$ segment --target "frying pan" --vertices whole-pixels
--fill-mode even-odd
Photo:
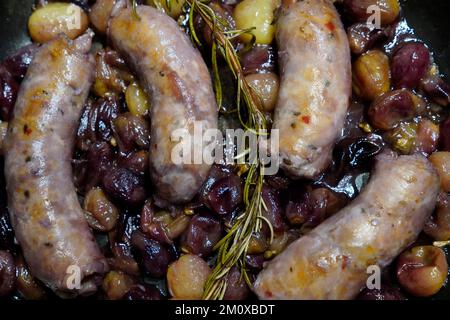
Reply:
[[[418,37],[424,40],[427,45],[429,45],[441,70],[445,75],[450,76],[450,19],[447,18],[450,11],[450,2],[447,0],[430,0],[425,2],[422,0],[401,0],[402,4],[403,12],[409,23],[415,30]],[[0,0],[0,19],[1,23],[0,34],[0,59],[4,58],[26,44],[30,42],[27,32],[27,21],[32,11],[32,6],[35,0]]]
[[[434,55],[435,60],[439,66],[442,73],[450,80],[450,19],[447,18],[450,11],[450,0],[431,0],[427,1],[419,0],[401,0],[403,13],[411,27],[415,30],[417,37],[423,40],[430,48]],[[0,0],[0,20],[1,24],[0,33],[0,61],[31,41],[27,33],[27,22],[32,10],[32,6],[35,0]],[[448,285],[433,299],[450,299],[450,285]],[[446,248],[447,257],[450,257],[448,250]]]

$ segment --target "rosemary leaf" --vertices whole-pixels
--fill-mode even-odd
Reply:
[[[220,111],[222,108],[222,85],[218,67],[217,56],[217,45],[213,40],[212,47],[212,55],[211,60],[212,58],[212,63],[214,82],[214,86],[217,104]]]

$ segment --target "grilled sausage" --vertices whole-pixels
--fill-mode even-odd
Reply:
[[[180,30],[176,22],[168,16],[149,6],[137,6],[137,17],[133,13],[131,8],[122,9],[110,19],[108,34],[116,50],[122,54],[127,62],[137,75],[142,85],[149,95],[151,100],[151,128],[150,171],[153,184],[158,197],[175,204],[187,202],[192,199],[208,176],[211,166],[203,161],[199,164],[192,163],[186,164],[173,162],[172,151],[179,142],[172,141],[171,136],[177,129],[186,129],[191,141],[189,145],[192,151],[199,142],[194,140],[194,124],[202,123],[203,131],[217,128],[218,110],[215,100],[210,77],[208,70],[199,52],[195,50],[187,36]]]
[[[89,12],[89,19],[92,24],[97,32],[101,34],[106,34],[109,24],[111,17],[115,15],[119,11],[128,6],[131,6],[131,2],[128,0],[96,0],[92,6]]]
[[[23,250],[25,258],[34,276],[42,281],[59,295],[65,297],[89,294],[96,290],[98,277],[107,271],[108,266],[97,245],[80,206],[72,179],[72,171],[71,160],[78,121],[93,78],[94,63],[93,58],[88,52],[91,46],[92,34],[86,34],[74,41],[61,36],[42,46],[36,54],[23,81],[14,110],[14,116],[9,126],[5,148],[5,168],[10,214],[16,237]],[[81,284],[77,286],[78,274]]]
[[[105,34],[107,30],[109,20],[116,4],[119,1],[115,0],[97,0],[92,6],[89,13],[89,18],[96,31],[102,34]]]
[[[374,174],[362,193],[349,205],[304,236],[297,240],[271,262],[259,275],[254,285],[255,291],[261,299],[353,299],[365,284],[368,276],[367,269],[369,265],[377,265],[382,268],[390,264],[394,258],[416,239],[433,210],[439,190],[439,178],[430,163],[422,156],[403,156],[397,157],[391,154],[382,154],[378,158]]]
[[[281,82],[279,95],[274,115],[274,129],[279,129],[280,165],[291,178],[313,178],[325,170],[330,163],[333,146],[343,127],[351,93],[351,61],[348,40],[337,12],[330,0],[305,0],[303,1],[284,3],[277,24],[276,40],[278,44]]]

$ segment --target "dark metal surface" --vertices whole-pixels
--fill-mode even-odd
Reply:
[[[403,13],[409,24],[415,31],[417,36],[425,42],[430,48],[434,54],[435,60],[439,66],[442,73],[450,80],[450,18],[447,16],[450,11],[450,0],[401,0],[402,3]],[[27,31],[27,22],[32,10],[35,0],[0,0],[0,20],[1,24],[0,31],[0,60],[13,53],[21,47],[30,42]],[[434,299],[450,299],[450,285],[447,285]]]
[[[409,23],[415,30],[419,38],[423,39],[430,47],[434,53],[436,61],[444,75],[450,76],[450,20],[447,15],[450,11],[450,0],[402,0],[403,11]],[[27,32],[27,21],[32,9],[34,0],[0,0],[0,19],[1,23],[0,34],[0,60],[12,53],[25,44],[29,42],[29,38]]]
[[[409,24],[415,31],[416,35],[426,43],[434,54],[435,59],[440,68],[441,72],[450,80],[450,20],[448,15],[450,11],[450,0],[430,0],[426,1],[420,0],[403,0],[402,3],[403,12]]]
[[[34,0],[0,0],[0,20],[1,24],[0,31],[0,60],[4,58],[26,44],[30,42],[27,31],[27,21],[32,11],[32,7],[34,3]]]

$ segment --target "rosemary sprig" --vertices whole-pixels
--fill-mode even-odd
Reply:
[[[271,224],[263,215],[263,210],[267,210],[261,195],[264,179],[264,167],[256,156],[248,166],[244,172],[239,168],[241,174],[247,174],[243,192],[243,198],[245,206],[245,211],[235,219],[234,223],[229,229],[227,233],[214,248],[218,252],[216,265],[205,285],[203,299],[221,300],[226,292],[226,284],[227,276],[233,266],[238,266],[245,281],[251,286],[251,281],[247,273],[245,259],[248,248],[253,235],[261,230],[263,223],[267,224],[270,230],[272,240],[273,230]],[[258,135],[266,135],[266,120],[262,112],[262,103],[260,98],[246,80],[237,52],[232,43],[233,39],[245,33],[249,33],[252,29],[244,30],[232,30],[226,21],[217,15],[212,8],[208,6],[209,0],[185,0],[188,7],[188,25],[192,40],[200,46],[202,45],[196,33],[194,22],[195,14],[199,15],[212,31],[211,59],[215,91],[217,102],[220,109],[222,102],[222,87],[218,65],[218,53],[223,57],[235,78],[237,82],[237,98],[236,102],[239,119],[244,129],[248,132]],[[238,158],[247,156],[249,152],[245,151]],[[255,41],[253,36],[251,44]]]
[[[172,5],[172,0],[163,0],[165,5],[165,7],[164,8],[163,3],[162,4],[161,0],[154,0],[153,2],[156,8],[164,12],[169,11],[171,11]],[[179,0],[174,0],[178,3]]]
[[[245,280],[250,286],[251,282],[246,271],[245,258],[252,236],[261,230],[263,222],[267,223],[272,231],[270,223],[263,215],[263,210],[265,206],[261,193],[264,180],[264,167],[256,157],[249,165],[244,188],[244,197],[245,211],[236,219],[234,224],[228,231],[225,237],[221,239],[214,249],[218,251],[216,266],[206,282],[203,299],[223,299],[226,289],[226,282],[227,276],[233,266],[238,266]],[[212,31],[212,65],[215,91],[219,107],[222,99],[222,90],[219,71],[217,65],[217,53],[219,52],[232,72],[237,82],[237,113],[244,129],[258,135],[264,135],[267,127],[265,118],[261,111],[261,100],[246,80],[238,55],[232,43],[233,39],[251,30],[230,30],[229,25],[208,6],[209,1],[195,0],[186,0],[189,7],[189,26],[191,37],[197,44],[201,45],[194,26],[194,14],[198,14]]]
[[[137,11],[137,4],[136,0],[132,0],[131,3],[132,13],[135,18],[139,20],[141,19]]]

